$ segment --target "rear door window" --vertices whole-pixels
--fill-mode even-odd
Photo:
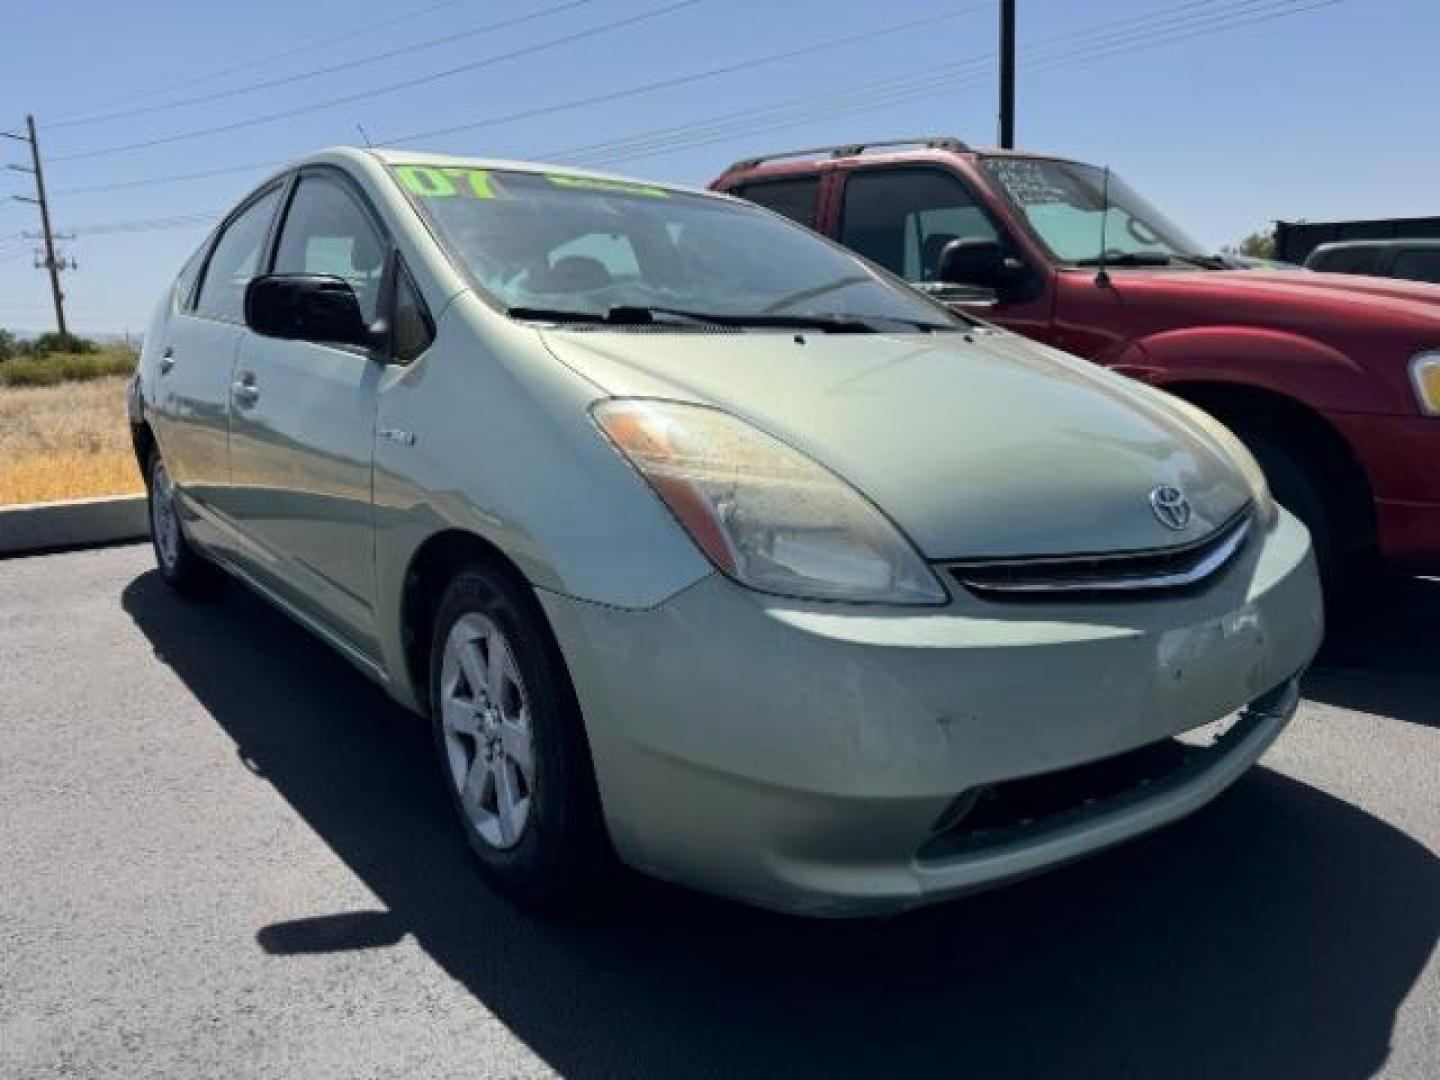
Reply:
[[[946,245],[957,238],[999,239],[997,229],[963,184],[955,176],[934,168],[861,170],[849,173],[845,185],[840,242],[909,281],[926,282],[938,280],[940,256]]]
[[[749,182],[732,189],[730,193],[774,211],[806,227],[813,228],[817,225],[820,194],[820,177],[813,176]]]
[[[1376,259],[1376,249],[1367,247],[1346,247],[1323,252],[1307,264],[1310,269],[1323,272],[1354,274],[1368,274],[1374,270]]]
[[[258,271],[264,245],[280,194],[280,188],[276,187],[265,193],[228,224],[214,247],[205,270],[196,306],[196,313],[206,317],[236,323],[243,322],[243,303],[246,286]]]

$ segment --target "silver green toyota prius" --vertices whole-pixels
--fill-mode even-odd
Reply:
[[[467,840],[495,884],[531,902],[555,902],[592,889],[616,860],[661,877],[777,909],[840,915],[893,911],[1016,879],[1154,829],[1203,805],[1253,764],[1295,712],[1298,679],[1322,636],[1320,601],[1307,532],[1272,500],[1254,460],[1223,427],[1170,396],[947,310],[789,220],[725,196],[534,165],[341,148],[316,154],[275,175],[238,205],[187,263],[152,320],[129,402],[135,445],[146,473],[158,572],[180,592],[197,592],[223,570],[270,600],[433,725],[438,764]]]

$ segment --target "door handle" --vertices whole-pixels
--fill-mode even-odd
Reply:
[[[173,367],[175,363],[175,359],[173,347],[167,346],[162,353],[159,362],[159,373],[162,375],[167,374]]]
[[[248,372],[241,375],[239,379],[232,383],[232,395],[237,404],[243,407],[253,406],[258,400],[260,393],[253,374]]]

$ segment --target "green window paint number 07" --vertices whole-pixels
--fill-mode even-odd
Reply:
[[[495,198],[495,192],[491,184],[490,174],[484,170],[461,167],[440,167],[409,165],[395,167],[395,174],[403,186],[412,193],[423,198],[442,198],[460,195],[484,199]]]

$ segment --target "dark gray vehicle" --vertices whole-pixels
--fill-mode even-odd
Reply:
[[[1440,239],[1407,239],[1339,241],[1320,245],[1306,259],[1305,268],[1315,271],[1396,278],[1440,284]]]

